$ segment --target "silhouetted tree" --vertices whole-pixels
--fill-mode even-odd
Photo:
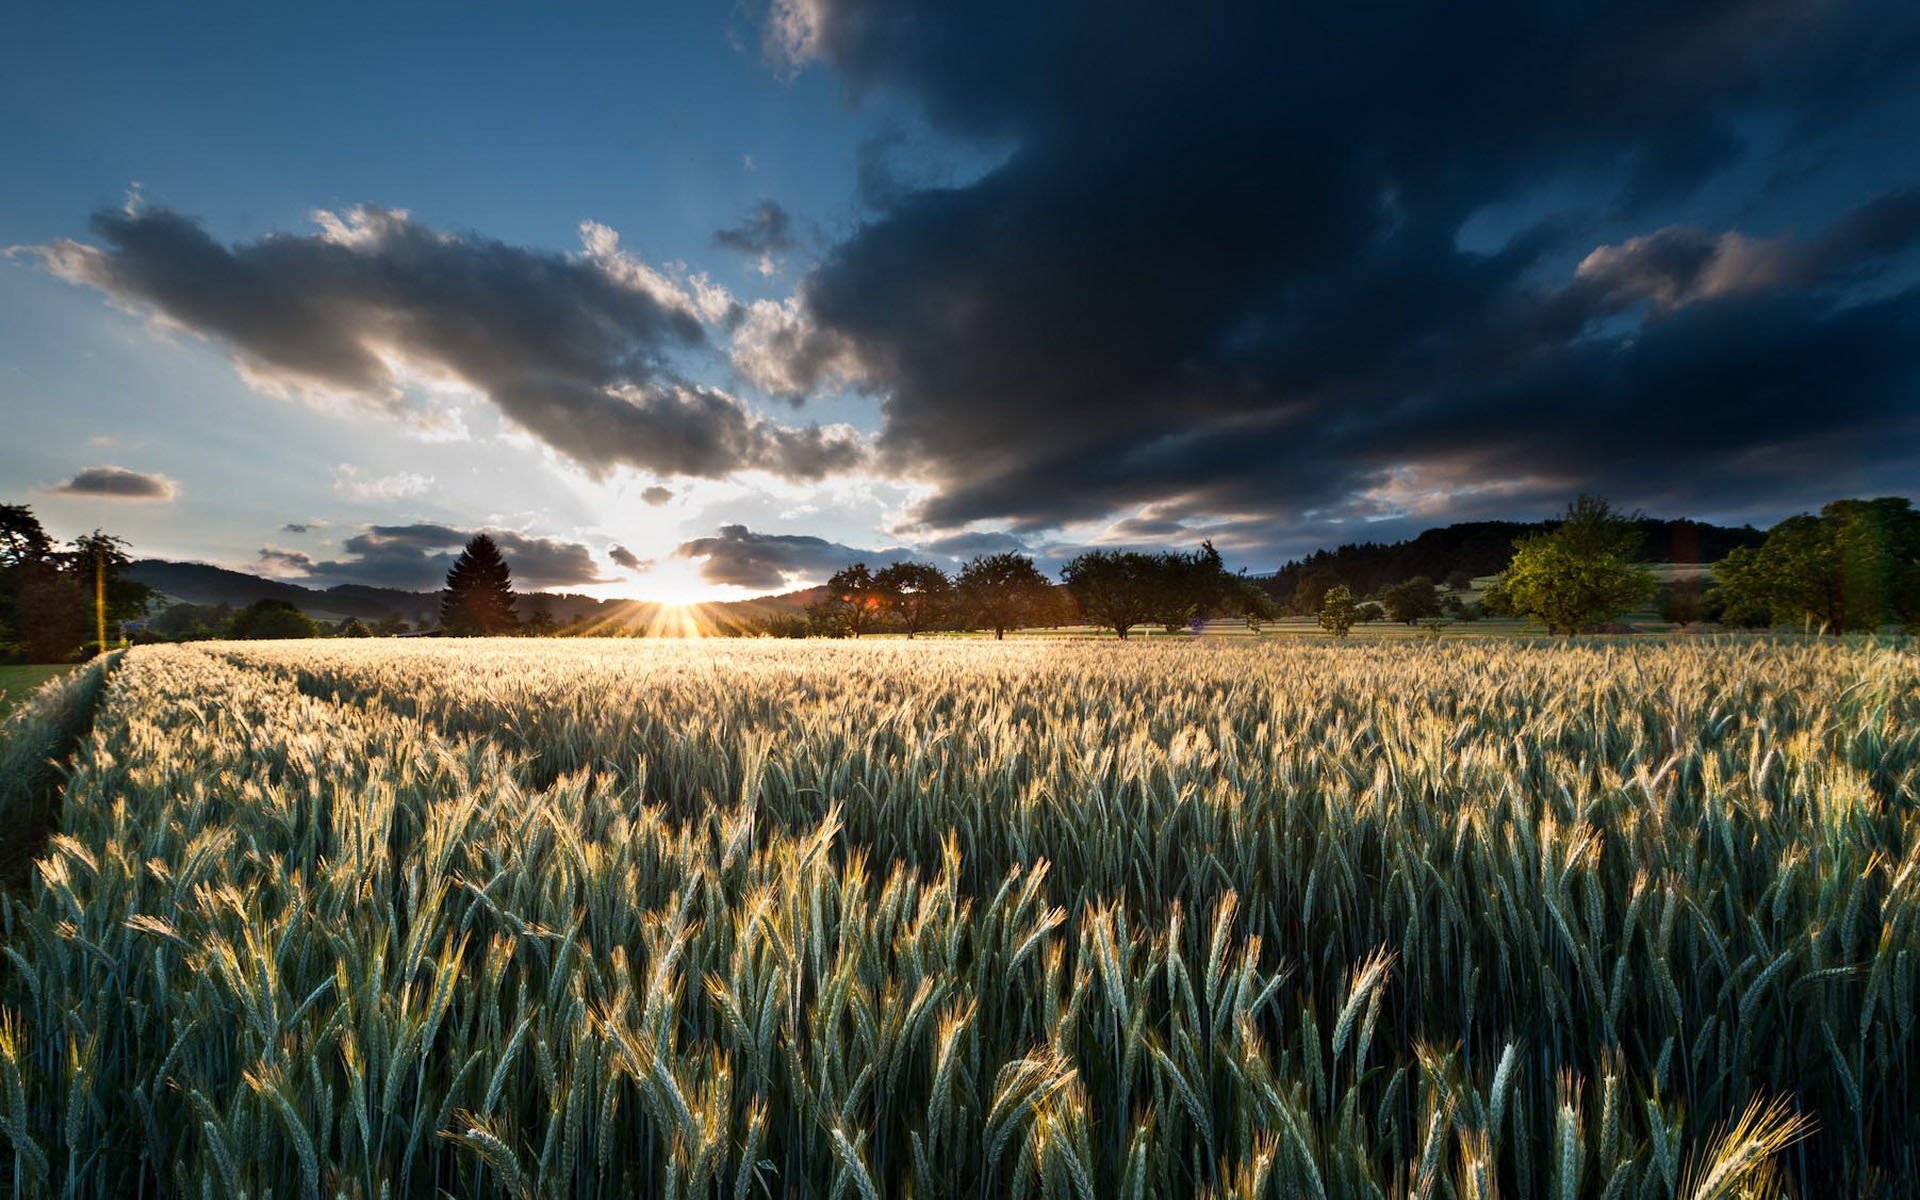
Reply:
[[[1010,552],[978,557],[961,568],[956,587],[962,603],[987,627],[993,629],[996,639],[1002,639],[1006,630],[1039,622],[1051,598],[1052,586],[1027,556]]]
[[[1218,612],[1234,587],[1234,577],[1225,570],[1221,557],[1209,540],[1197,550],[1189,553],[1168,552],[1150,556],[1154,596],[1154,619],[1169,632],[1176,632]]]
[[[878,586],[873,572],[863,562],[849,565],[830,577],[827,584],[830,595],[827,604],[840,606],[841,611],[829,620],[822,614],[822,625],[837,624],[848,635],[857,637],[876,628],[888,610],[887,596]]]
[[[61,556],[63,566],[73,577],[83,596],[84,624],[91,626],[94,616],[103,616],[108,630],[116,630],[121,623],[142,618],[158,593],[150,586],[130,578],[125,573],[132,561],[125,551],[127,544],[125,540],[96,529],[92,533],[75,539]],[[96,582],[104,584],[104,614],[95,614]]]
[[[514,632],[519,626],[510,570],[494,541],[483,532],[469,541],[447,576],[441,603],[441,632],[453,636],[498,636]]]
[[[340,621],[335,630],[335,636],[350,638],[368,638],[372,636],[372,630],[358,617],[350,617]]]
[[[1113,629],[1121,640],[1127,638],[1131,629],[1152,620],[1163,604],[1161,564],[1152,555],[1123,551],[1091,551],[1074,558],[1061,570],[1062,578],[1089,624]]]
[[[388,637],[408,632],[412,629],[410,624],[399,612],[389,612],[378,620],[373,627],[373,631],[377,636]]]
[[[950,606],[953,589],[951,581],[936,565],[902,561],[888,566],[874,576],[874,587],[888,608],[898,616],[910,640],[919,631],[930,627],[942,619]]]
[[[1302,575],[1291,597],[1291,606],[1296,613],[1303,615],[1317,615],[1321,609],[1323,601],[1328,591],[1342,585],[1341,577],[1329,568],[1320,567],[1309,570]]]

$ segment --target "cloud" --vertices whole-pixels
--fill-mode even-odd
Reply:
[[[608,549],[608,557],[619,566],[630,572],[641,573],[650,570],[655,564],[655,560],[640,558],[622,545],[614,545]]]
[[[52,487],[49,491],[60,495],[138,501],[172,501],[180,490],[175,482],[164,475],[140,472],[117,466],[109,465],[84,469],[68,479]]]
[[[924,543],[923,547],[928,553],[960,560],[969,560],[977,556],[1005,553],[1030,553],[1031,549],[1026,540],[1006,532],[966,531],[940,537]]]
[[[513,573],[515,585],[521,588],[554,588],[606,582],[587,547],[582,543],[529,535],[506,529],[467,530],[431,523],[370,526],[343,541],[344,556],[324,561],[303,553],[267,547],[260,552],[262,561],[287,571],[298,571],[319,586],[348,583],[418,590],[438,588],[468,539],[483,531],[495,540]]]
[[[1920,240],[1920,187],[1881,195],[1845,215],[1820,237],[1803,243],[1790,237],[1754,238],[1733,230],[1716,234],[1696,227],[1672,226],[1616,244],[1596,247],[1578,264],[1576,279],[1611,295],[1630,300],[1646,300],[1661,312],[1692,302],[1792,288],[1810,289],[1855,276],[1881,266]]]
[[[426,494],[435,482],[432,476],[405,471],[379,477],[363,478],[359,469],[349,464],[341,464],[335,468],[333,485],[336,492],[359,501],[388,501],[415,497]]]
[[[862,550],[814,536],[763,533],[736,524],[721,526],[716,536],[689,540],[674,550],[675,557],[701,560],[699,575],[704,582],[766,590],[821,582],[838,569],[860,560],[872,565],[911,558],[913,552],[903,547],[875,550]]]
[[[353,402],[444,432],[451,418],[416,402],[417,385],[458,385],[484,395],[505,417],[594,474],[625,465],[663,474],[716,478],[751,468],[811,480],[860,462],[864,449],[850,429],[777,425],[725,393],[688,382],[675,364],[679,356],[709,349],[704,323],[732,311],[732,299],[701,276],[680,282],[623,251],[611,228],[584,223],[581,253],[566,255],[431,229],[402,211],[368,207],[315,214],[317,232],[224,245],[187,217],[159,207],[97,212],[92,223],[97,244],[66,240],[26,250],[58,276],[100,290],[116,302],[228,347],[244,379],[264,392]]]
[[[756,300],[744,308],[732,335],[730,355],[734,367],[751,383],[768,393],[798,403],[817,390],[860,386],[868,381],[868,372],[855,349],[853,341],[814,322],[796,297],[784,301]]]
[[[1899,128],[1920,67],[1920,8],[1773,0],[1631,7],[1589,0],[1468,12],[1405,0],[1366,6],[1231,5],[1197,16],[1072,2],[1038,10],[917,0],[789,0],[776,4],[763,41],[790,70],[818,64],[857,93],[907,97],[938,136],[999,153],[973,180],[867,188],[874,211],[821,256],[786,304],[755,304],[732,335],[740,373],[776,395],[822,386],[821,363],[840,364],[882,398],[881,464],[933,485],[915,516],[931,532],[991,521],[1019,535],[1153,509],[1158,519],[1194,530],[1244,518],[1275,526],[1370,520],[1401,500],[1437,515],[1534,504],[1541,490],[1599,487],[1632,504],[1685,478],[1689,496],[1752,506],[1796,487],[1815,447],[1831,469],[1894,475],[1917,466],[1910,400],[1920,373],[1914,294],[1890,266],[1914,241],[1915,195],[1889,192],[1805,239],[1698,220],[1716,194],[1702,186],[1770,148],[1768,128],[1790,127],[1789,147],[1844,141],[1863,127]],[[1571,193],[1575,211],[1521,221],[1491,250],[1461,235],[1473,217],[1503,205],[1527,214]],[[1411,492],[1383,486],[1397,470],[1420,482]],[[1800,210],[1828,214],[1830,201],[1809,193]]]
[[[641,492],[641,499],[649,505],[657,507],[666,505],[674,498],[675,494],[672,490],[663,486],[654,485],[646,488]]]
[[[314,527],[312,523],[289,522],[282,526],[282,531],[295,534],[305,534],[311,531]]]
[[[799,244],[791,215],[777,202],[767,199],[761,201],[734,225],[714,232],[713,241],[716,246],[736,251],[755,259],[759,273],[770,276],[776,271],[779,258],[797,248]]]
[[[310,573],[315,564],[314,559],[307,553],[270,546],[259,549],[258,559],[271,574],[290,574],[305,575]]]

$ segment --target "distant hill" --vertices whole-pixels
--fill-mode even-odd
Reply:
[[[1285,564],[1273,575],[1260,581],[1270,594],[1283,601],[1291,597],[1301,578],[1314,571],[1328,568],[1359,596],[1421,574],[1439,583],[1458,572],[1478,578],[1503,571],[1513,556],[1515,539],[1554,528],[1559,522],[1484,521],[1461,523],[1424,531],[1412,539],[1391,543],[1355,543],[1317,552]],[[1709,565],[1736,548],[1760,545],[1766,535],[1750,526],[1724,527],[1686,519],[1668,520],[1645,518],[1638,521],[1643,536],[1642,556],[1648,562]]]
[[[372,622],[395,612],[416,626],[437,624],[440,594],[346,583],[321,590],[203,563],[144,559],[131,563],[127,575],[173,599],[203,605],[225,604],[237,608],[265,599],[283,600],[313,617],[332,621],[354,616]],[[600,599],[572,593],[522,592],[518,608],[524,618],[545,611],[558,624],[606,622],[610,629],[646,624],[658,614],[659,605],[650,602]],[[724,625],[748,626],[778,615],[798,613],[825,594],[823,588],[811,588],[780,595],[699,606],[709,619]]]

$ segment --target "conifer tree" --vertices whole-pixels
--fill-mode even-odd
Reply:
[[[495,542],[485,534],[479,534],[470,540],[448,574],[441,604],[441,622],[443,633],[454,636],[495,636],[515,632],[519,625],[511,583],[511,573]]]

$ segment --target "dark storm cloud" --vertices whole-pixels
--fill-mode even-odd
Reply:
[[[673,369],[673,355],[708,347],[699,302],[687,290],[619,250],[617,236],[602,226],[584,225],[585,252],[571,256],[431,230],[402,212],[368,208],[318,216],[320,231],[307,237],[281,234],[227,247],[185,216],[160,208],[102,211],[92,221],[99,245],[62,241],[36,251],[52,271],[226,346],[250,380],[270,390],[343,394],[399,414],[432,419],[409,410],[405,387],[411,377],[457,379],[487,396],[505,416],[592,472],[625,464],[661,473],[714,478],[755,467],[796,479],[813,479],[858,463],[863,449],[848,431],[782,426],[760,417],[730,395],[688,383]]]
[[[699,575],[704,582],[762,589],[818,583],[842,567],[861,561],[874,565],[913,557],[909,549],[898,547],[880,550],[862,550],[814,536],[757,533],[742,525],[722,525],[716,536],[691,540],[678,546],[674,556],[701,560]]]
[[[467,541],[481,530],[463,530],[432,523],[402,525],[372,525],[343,542],[344,557],[320,561],[306,554],[267,548],[260,551],[263,561],[303,573],[318,584],[353,583],[409,589],[427,589],[439,586]],[[517,587],[552,588],[605,582],[587,546],[576,542],[532,536],[508,530],[485,530],[498,546],[512,572]]]
[[[1912,296],[1854,288],[1913,244],[1920,200],[1893,192],[1843,217],[1824,211],[1808,239],[1662,222],[1657,214],[1755,151],[1743,129],[1788,127],[1793,146],[1843,138],[1864,113],[1897,130],[1920,63],[1920,5],[1804,0],[1461,6],[1224,3],[1187,16],[1167,6],[800,0],[777,6],[768,37],[797,61],[820,60],[858,91],[904,94],[945,134],[1007,153],[973,183],[867,189],[880,211],[824,256],[782,322],[768,321],[760,377],[778,380],[783,347],[798,361],[789,382],[812,382],[805,348],[828,344],[884,395],[884,457],[939,486],[920,514],[932,528],[1009,519],[1016,533],[1155,507],[1159,519],[1200,525],[1220,513],[1302,522],[1536,505],[1578,487],[1653,488],[1659,461],[1684,462],[1699,496],[1764,498],[1806,465],[1790,448],[1849,444],[1882,472],[1916,460],[1916,443],[1895,402],[1920,376]],[[1492,204],[1524,204],[1551,188],[1586,194],[1582,212],[1525,228],[1492,252],[1462,245],[1462,225]]]
[[[735,225],[716,231],[713,237],[714,245],[767,261],[789,252],[799,245],[791,215],[776,201],[769,199],[760,202]]]
[[[73,496],[143,501],[171,501],[177,493],[177,485],[165,476],[140,472],[116,466],[102,466],[85,469],[49,489],[55,494]]]

